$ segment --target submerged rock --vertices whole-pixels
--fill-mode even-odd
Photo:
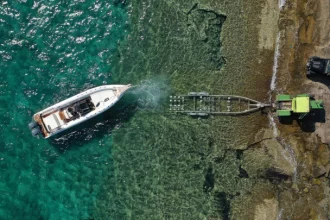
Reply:
[[[268,182],[257,182],[251,189],[248,193],[246,193],[234,198],[231,204],[231,219],[245,219],[266,220],[276,220],[279,212],[279,203],[276,198],[276,191],[273,185]]]
[[[290,146],[276,139],[267,139],[267,140],[260,142],[259,146],[255,148],[244,151],[242,168],[244,168],[250,176],[262,176],[268,179],[278,181],[287,180],[295,174],[297,163],[293,151]]]
[[[255,215],[254,219],[257,220],[266,220],[277,219],[278,213],[278,201],[274,198],[270,199],[266,199],[260,204],[256,205],[255,211]]]
[[[263,143],[266,151],[267,151],[269,156],[274,159],[273,160],[273,166],[279,173],[291,176],[294,174],[296,168],[296,164],[295,160],[294,155],[292,155],[290,151],[289,146],[283,143],[281,143],[277,140],[275,139],[271,139],[273,140],[268,140]]]

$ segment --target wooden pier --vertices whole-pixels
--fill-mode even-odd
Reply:
[[[269,104],[262,103],[252,99],[240,96],[228,95],[210,95],[206,92],[191,92],[187,95],[170,96],[170,102],[169,107],[171,112],[186,114],[193,116],[223,115],[242,115],[254,112],[263,108],[273,106]]]

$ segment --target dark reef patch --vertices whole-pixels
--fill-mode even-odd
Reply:
[[[212,167],[209,167],[205,176],[205,180],[203,188],[205,193],[212,191],[214,187],[214,184],[215,180],[213,171]]]
[[[214,65],[215,69],[220,69],[222,65],[226,63],[225,58],[221,54],[221,47],[222,45],[220,40],[221,34],[222,26],[226,19],[225,15],[218,13],[212,10],[200,8],[198,4],[195,4],[187,13],[187,25],[190,31],[197,34],[199,40],[206,44],[210,55],[210,60]]]
[[[227,194],[224,192],[216,192],[215,195],[216,204],[218,205],[219,214],[220,214],[223,220],[229,220],[230,206],[230,202],[227,197]]]
[[[244,150],[236,150],[236,158],[239,160],[241,160],[244,152]]]
[[[240,166],[239,169],[239,177],[242,178],[249,178],[249,176],[246,170],[244,169]]]

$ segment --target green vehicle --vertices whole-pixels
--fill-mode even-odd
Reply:
[[[311,95],[305,94],[301,94],[294,97],[293,96],[281,94],[276,96],[276,113],[278,117],[289,117],[293,115],[299,116],[298,119],[302,119],[311,112],[315,110],[323,109],[323,101],[321,100],[315,100]]]

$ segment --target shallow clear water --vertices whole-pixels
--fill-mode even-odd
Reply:
[[[109,1],[41,1],[37,3],[29,1],[3,2],[0,8],[0,53],[2,61],[0,65],[0,151],[1,182],[0,189],[0,219],[142,219],[229,219],[231,201],[249,192],[256,180],[241,174],[242,151],[236,149],[247,144],[253,137],[258,124],[267,123],[267,117],[262,118],[259,114],[246,117],[247,127],[243,127],[241,119],[230,117],[214,117],[199,119],[176,115],[169,115],[166,110],[166,99],[169,94],[186,93],[190,91],[206,91],[216,94],[235,94],[267,99],[267,92],[262,93],[263,88],[255,89],[254,85],[269,83],[270,79],[261,70],[256,73],[251,66],[262,60],[252,59],[256,52],[255,30],[259,20],[251,15],[252,21],[246,19],[244,11],[251,13],[260,10],[259,4],[249,4],[242,2],[210,1],[215,9],[210,11],[204,4],[196,5],[183,0],[171,1]],[[27,126],[35,112],[59,101],[92,87],[112,83],[131,83],[136,86],[111,110],[55,138],[47,140],[33,138]],[[250,79],[251,75],[260,79],[257,83]],[[221,36],[226,43],[222,48]]]

